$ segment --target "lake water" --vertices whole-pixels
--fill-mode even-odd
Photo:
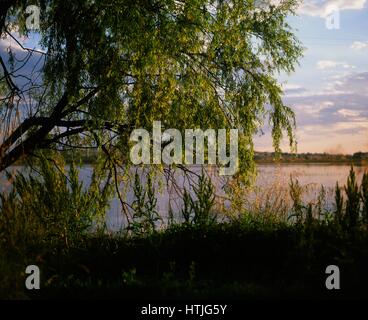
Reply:
[[[325,206],[330,209],[333,205],[334,199],[334,191],[337,181],[341,187],[345,184],[350,170],[350,165],[322,164],[282,164],[278,165],[270,164],[258,164],[257,167],[258,174],[256,180],[255,186],[249,190],[245,190],[242,196],[246,198],[247,206],[251,208],[265,208],[267,201],[276,207],[282,206],[290,206],[289,189],[290,178],[297,179],[303,188],[303,199],[307,202],[316,202],[322,186],[324,186],[326,193]],[[193,178],[193,180],[197,180],[192,176],[183,176],[182,170],[178,170],[169,174],[173,176],[174,183],[168,179],[168,174],[160,179],[161,184],[156,184],[157,210],[166,222],[169,217],[169,212],[172,211],[176,217],[180,214],[181,209],[183,205],[182,196],[183,189],[191,190],[190,186]],[[113,230],[117,230],[126,225],[126,221],[125,217],[122,213],[120,199],[116,198],[111,201],[111,205],[107,217],[107,224],[109,229]],[[217,176],[217,170],[209,170],[208,173],[215,187],[215,192],[218,197],[219,207],[226,208],[230,206],[223,188],[228,179]],[[123,192],[124,200],[131,204],[134,199],[134,195],[132,189],[132,185],[126,185]],[[355,170],[359,183],[361,180],[365,170],[368,170],[368,166],[356,166]],[[90,174],[91,170],[89,167],[83,174],[84,180]],[[146,184],[145,175],[141,173],[141,179],[144,186]],[[193,171],[200,173],[201,168],[192,168]]]
[[[257,164],[258,175],[256,181],[255,187],[249,190],[244,190],[242,197],[246,198],[248,205],[254,208],[256,203],[258,208],[262,208],[268,202],[286,206],[290,200],[288,196],[290,177],[298,180],[304,191],[303,196],[305,201],[315,202],[320,191],[322,184],[325,188],[326,192],[326,207],[333,207],[334,189],[337,181],[343,187],[349,174],[350,165],[322,164]],[[157,200],[157,210],[164,219],[168,219],[170,210],[177,216],[182,208],[182,193],[184,188],[191,190],[190,186],[197,179],[192,175],[184,175],[181,170],[167,172],[161,176],[155,184]],[[126,225],[126,218],[122,211],[122,206],[117,196],[111,201],[109,210],[107,214],[106,221],[107,225],[110,230],[117,230]],[[226,209],[230,206],[223,188],[227,180],[222,177],[218,177],[217,170],[209,170],[209,174],[215,187],[215,192],[219,196],[218,205]],[[122,195],[125,201],[130,205],[134,200],[134,195],[132,187],[132,182],[125,182],[120,185]],[[82,181],[88,184],[91,178],[93,167],[86,166],[80,169],[80,177]],[[355,166],[358,181],[361,181],[364,171],[368,170],[368,166]],[[6,189],[9,185],[3,175],[0,178],[0,189]],[[146,173],[141,172],[140,177],[144,187],[146,184]],[[200,172],[201,168],[192,168],[193,171]]]

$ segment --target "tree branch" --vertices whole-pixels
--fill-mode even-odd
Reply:
[[[66,91],[58,103],[55,107],[54,110],[49,118],[49,122],[43,124],[43,126],[30,136],[26,140],[15,147],[7,154],[0,153],[0,172],[7,168],[16,161],[21,158],[22,155],[26,155],[33,151],[42,141],[53,128],[54,128],[55,124],[60,117],[64,108],[68,105],[68,94]],[[24,132],[20,129],[17,134],[21,136]]]
[[[20,91],[19,89],[14,83],[9,72],[8,71],[4,62],[1,56],[0,57],[0,63],[4,71],[4,76],[6,80],[8,86],[11,91],[18,93]]]

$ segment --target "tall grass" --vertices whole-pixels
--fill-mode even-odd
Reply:
[[[132,204],[133,214],[133,219],[132,223],[128,227],[128,229],[131,230],[134,235],[140,235],[149,234],[156,230],[156,223],[161,220],[162,220],[156,208],[157,204],[157,199],[155,195],[155,189],[153,185],[152,178],[150,174],[147,177],[147,186],[144,188],[140,180],[138,172],[136,172],[135,175],[133,190],[135,199]]]
[[[364,173],[361,185],[361,195],[363,206],[363,218],[366,223],[368,223],[368,171]]]
[[[297,222],[304,222],[316,218],[319,222],[333,224],[339,227],[339,229],[347,234],[354,235],[358,228],[366,227],[367,223],[368,177],[368,172],[365,172],[360,186],[356,178],[356,174],[352,166],[347,180],[346,185],[342,188],[336,182],[334,202],[335,211],[329,211],[324,208],[323,203],[325,202],[326,194],[325,188],[322,186],[316,203],[304,203],[302,200],[302,189],[298,182],[291,179],[290,188],[290,194],[293,201],[292,212],[292,216],[298,216]]]
[[[71,164],[69,170],[65,171],[63,164],[57,168],[48,161],[41,161],[37,172],[27,174],[19,172],[15,177],[12,187],[8,194],[0,194],[0,232],[4,241],[12,248],[29,246],[30,244],[44,242],[53,245],[61,244],[67,248],[73,242],[84,236],[93,223],[105,215],[109,193],[108,186],[101,190],[97,176],[93,175],[91,185],[86,190],[79,180],[79,173],[74,164]]]
[[[237,210],[226,223],[221,224],[214,208],[216,200],[212,183],[209,177],[202,172],[192,190],[184,190],[181,217],[166,230],[157,230],[156,223],[162,218],[157,209],[156,189],[153,181],[149,175],[144,186],[138,174],[135,175],[134,193],[135,199],[132,205],[133,219],[130,229],[135,238],[150,238],[157,254],[161,254],[158,248],[161,242],[154,241],[165,232],[167,237],[180,246],[191,242],[196,236],[206,248],[206,234],[214,234],[218,237],[222,237],[222,230],[226,230],[223,236],[236,244],[237,233],[241,231],[245,239],[249,238],[265,243],[271,238],[283,237],[284,233],[290,233],[290,239],[298,239],[298,249],[303,251],[303,262],[312,269],[320,240],[333,238],[338,246],[341,239],[351,239],[355,242],[355,235],[367,231],[368,219],[368,172],[365,173],[360,184],[357,179],[352,167],[345,186],[336,185],[334,210],[326,209],[326,189],[322,187],[315,201],[307,202],[302,199],[306,189],[297,179],[291,178],[289,188],[275,186],[268,191],[257,195],[251,204],[240,197],[246,197],[248,193],[241,189],[235,190]],[[51,162],[45,160],[38,162],[37,171],[29,174],[21,173],[7,177],[13,181],[11,190],[0,195],[0,273],[3,280],[0,296],[11,292],[23,291],[20,279],[24,279],[24,266],[30,263],[41,263],[45,259],[57,266],[60,258],[76,249],[80,250],[91,237],[91,232],[99,220],[103,226],[109,198],[111,194],[109,178],[106,182],[104,175],[96,171],[89,186],[85,186],[80,182],[78,169],[72,163],[68,170],[60,158],[56,166]],[[109,259],[112,248],[114,253],[119,251],[116,243],[102,247],[103,237],[97,235],[99,254]],[[93,256],[96,251],[88,249],[87,255]],[[328,234],[321,236],[321,227]],[[150,258],[140,257],[142,262]],[[184,236],[184,240],[175,238]],[[191,231],[194,236],[186,234]],[[254,256],[258,257],[258,250]]]
[[[360,217],[360,204],[361,196],[358,184],[356,180],[356,176],[355,172],[352,167],[347,181],[347,185],[345,187],[345,191],[347,198],[346,204],[345,215],[346,227],[352,231],[357,227],[358,221]]]
[[[56,163],[44,160],[39,162],[36,170],[29,173],[18,172],[15,176],[8,175],[8,179],[13,181],[11,189],[0,194],[0,272],[2,280],[0,294],[15,288],[15,293],[21,286],[17,280],[24,274],[24,266],[30,263],[42,262],[43,258],[42,250],[59,254],[63,251],[67,251],[76,244],[81,242],[91,231],[97,227],[96,223],[100,221],[100,227],[104,227],[105,215],[110,195],[110,188],[108,184],[102,184],[102,176],[96,171],[89,186],[84,186],[79,179],[79,172],[73,163],[67,171],[64,162],[59,158]]]
[[[215,203],[214,187],[213,186],[210,179],[202,172],[198,179],[198,185],[194,187],[194,195],[192,196],[189,191],[185,189],[183,197],[183,208],[181,213],[184,219],[185,223],[189,224],[204,225],[210,224],[215,222],[217,217],[213,210],[212,210]]]

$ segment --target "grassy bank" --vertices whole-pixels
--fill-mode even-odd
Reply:
[[[27,296],[33,298],[67,297],[72,298],[137,298],[141,299],[201,298],[249,299],[270,298],[360,298],[367,297],[366,289],[368,284],[368,233],[363,230],[355,235],[354,239],[339,235],[338,230],[323,224],[314,225],[312,231],[301,225],[265,224],[252,219],[244,220],[227,224],[218,224],[211,226],[192,226],[186,225],[176,226],[149,236],[129,239],[100,237],[91,238],[66,253],[60,255],[45,251],[40,268],[44,271],[42,277],[46,284],[39,292]],[[342,279],[342,291],[329,292],[325,286],[326,275],[325,270],[328,265],[336,265],[340,268]]]
[[[113,298],[138,299],[204,298],[246,299],[273,298],[362,298],[367,297],[368,274],[368,233],[364,229],[353,237],[339,235],[338,230],[323,224],[314,225],[312,231],[301,225],[265,224],[252,219],[244,220],[227,224],[218,224],[211,226],[194,226],[184,225],[172,227],[165,231],[152,234],[148,237],[126,238],[101,236],[88,238],[66,251],[61,248],[53,248],[38,246],[30,250],[28,254],[29,261],[36,261],[42,272],[41,278],[42,290],[30,292],[23,289],[21,284],[18,285],[18,295],[34,299],[63,298]],[[333,292],[328,291],[325,286],[326,275],[325,270],[328,265],[336,265],[340,268],[342,280],[342,290]],[[19,267],[18,281],[22,282],[20,265]]]
[[[368,186],[368,174],[364,174],[363,182],[357,182],[352,169],[345,187],[335,186],[335,210],[327,212],[319,204],[302,203],[299,182],[291,181],[290,194],[294,205],[287,219],[277,217],[277,211],[272,217],[261,212],[244,211],[230,217],[224,222],[220,223],[212,209],[214,202],[213,188],[207,178],[200,178],[193,197],[185,192],[181,223],[175,220],[165,228],[157,229],[154,222],[160,218],[155,208],[154,190],[150,179],[144,188],[136,181],[134,189],[136,200],[133,204],[134,213],[132,222],[129,227],[116,234],[107,233],[103,223],[96,226],[97,217],[103,217],[109,193],[109,181],[102,186],[97,172],[94,177],[93,182],[87,190],[79,183],[77,170],[72,166],[66,176],[45,162],[38,173],[42,177],[18,175],[13,182],[13,189],[9,194],[1,196],[0,219],[0,271],[1,277],[0,298],[46,299],[51,298],[121,298],[130,299],[223,298],[227,299],[332,298],[366,298],[368,282]],[[35,264],[41,269],[41,290],[26,291],[24,284],[26,276],[25,266]],[[327,276],[325,268],[330,265],[338,265],[341,273],[341,291],[327,291],[325,284]]]

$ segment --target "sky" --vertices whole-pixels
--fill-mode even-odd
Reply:
[[[284,103],[292,107],[296,114],[297,126],[296,134],[298,143],[298,152],[354,153],[360,151],[368,152],[368,0],[329,0],[323,1],[305,0],[297,12],[298,16],[288,19],[291,25],[305,48],[304,56],[293,74],[289,75],[281,75],[279,78],[284,88]],[[272,151],[271,137],[267,134],[255,139],[255,148],[259,151]],[[283,145],[283,151],[289,151],[286,141]]]
[[[305,49],[304,55],[294,73],[289,75],[283,74],[278,77],[284,88],[284,103],[292,107],[296,114],[297,128],[296,133],[299,153],[309,152],[350,153],[361,151],[368,152],[368,4],[368,0],[304,0],[295,17],[289,17],[289,22]],[[265,135],[255,137],[255,150],[260,151],[273,151],[269,128],[264,128]],[[39,37],[32,33],[30,38],[25,41],[28,47],[36,47]],[[0,51],[3,55],[8,41],[15,42],[8,38],[0,43]],[[283,151],[290,151],[286,139],[283,145]],[[269,0],[276,4],[281,0]]]

